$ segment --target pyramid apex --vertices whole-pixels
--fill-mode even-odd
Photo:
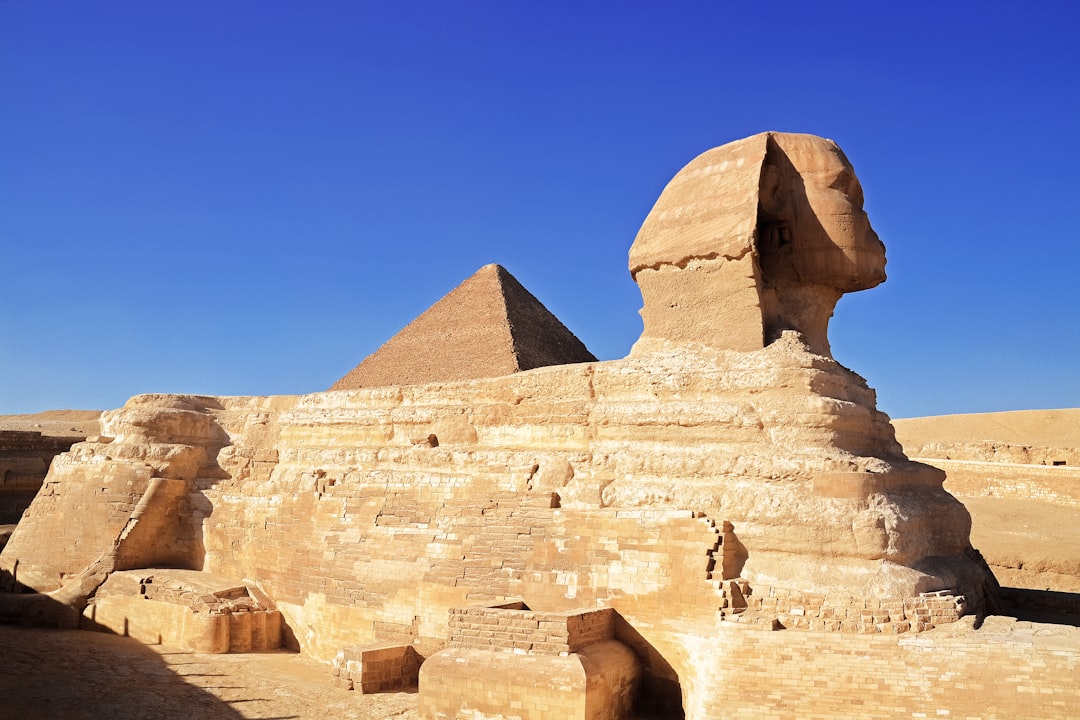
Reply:
[[[546,366],[596,361],[595,357],[573,333],[567,328],[502,265],[491,263],[483,266],[405,327],[329,389],[341,390],[390,385],[403,385],[494,377]]]

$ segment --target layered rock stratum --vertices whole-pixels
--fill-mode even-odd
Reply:
[[[864,380],[830,356],[826,325],[839,296],[884,281],[885,252],[862,210],[862,190],[836,144],[813,136],[764,133],[703,154],[671,180],[630,250],[630,268],[644,295],[643,336],[626,359],[508,370],[503,375],[423,382],[386,379],[356,389],[283,397],[137,396],[101,417],[101,432],[58,458],[0,559],[8,584],[34,589],[57,607],[82,610],[84,621],[142,623],[140,604],[116,600],[109,578],[130,570],[141,584],[163,567],[207,573],[214,581],[183,576],[184,587],[236,588],[267,614],[281,613],[283,641],[322,661],[408,649],[420,657],[421,716],[501,717],[511,696],[536,717],[615,717],[635,697],[691,718],[724,718],[723,687],[737,687],[739,657],[754,648],[728,634],[785,628],[835,634],[909,634],[943,627],[984,608],[994,580],[969,541],[969,512],[943,488],[944,472],[907,458]],[[191,623],[191,608],[173,614],[155,605],[154,623]]]

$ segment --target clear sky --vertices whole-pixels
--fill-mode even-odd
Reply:
[[[1080,405],[1080,244],[1076,233],[1080,191],[1080,5],[1072,2],[460,2],[0,0],[0,413],[119,406],[136,393],[289,394],[323,390],[449,290],[487,262],[502,263],[602,359],[622,358],[640,333],[640,296],[627,271],[627,249],[661,189],[680,167],[704,150],[766,129],[812,133],[836,139],[861,177],[870,219],[888,248],[888,283],[842,299],[830,328],[834,355],[877,388],[880,407],[894,417]]]

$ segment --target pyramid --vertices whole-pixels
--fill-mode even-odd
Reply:
[[[544,366],[587,362],[596,360],[579,339],[569,330],[505,269],[496,263],[484,266],[424,312],[333,385],[329,390],[342,390],[391,385],[405,385],[500,376]]]

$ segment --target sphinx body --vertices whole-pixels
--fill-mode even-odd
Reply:
[[[906,459],[866,382],[830,357],[826,325],[839,296],[884,281],[884,250],[865,217],[858,181],[836,144],[809,136],[766,133],[706,152],[680,172],[664,191],[630,251],[630,268],[644,295],[642,336],[627,359],[540,368],[501,377],[266,398],[140,395],[103,417],[102,434],[56,460],[45,485],[0,557],[0,568],[19,583],[76,605],[101,603],[94,590],[113,572],[166,565],[245,579],[276,605],[285,620],[285,640],[321,660],[356,642],[392,639],[412,644],[425,657],[446,645],[448,608],[520,597],[533,609],[613,606],[626,621],[657,687],[674,684],[690,717],[713,717],[707,697],[724,670],[708,644],[725,622],[757,614],[793,627],[860,632],[921,630],[980,604],[988,577],[969,545],[970,518],[962,505],[942,489],[942,472]],[[956,598],[956,608],[941,611],[940,597]],[[869,602],[881,612],[864,617]]]

